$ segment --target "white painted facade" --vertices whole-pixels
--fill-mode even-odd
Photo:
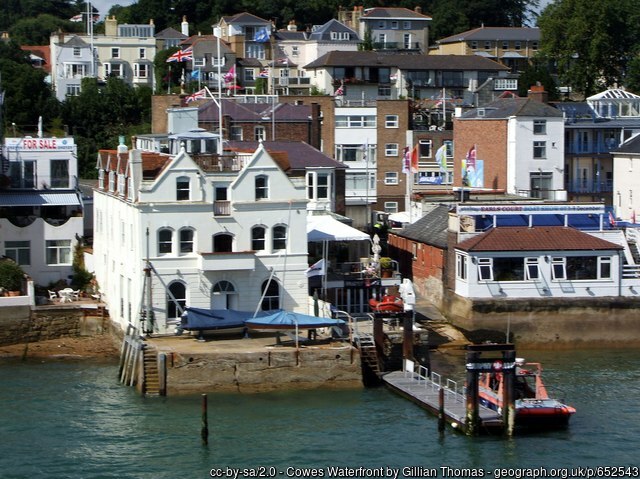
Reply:
[[[580,252],[559,251],[555,252],[543,251],[513,252],[485,253],[481,255],[469,255],[459,251],[456,252],[456,269],[458,273],[461,268],[466,268],[466,279],[456,273],[455,291],[458,295],[473,299],[488,299],[561,298],[619,296],[621,289],[621,278],[617,272],[621,270],[622,260],[621,253],[614,249],[606,251]],[[598,258],[599,272],[603,272],[602,265],[607,264],[611,274],[597,279],[579,280],[555,279],[553,272],[554,266],[566,268],[566,258],[584,258],[593,256]],[[497,258],[521,257],[525,267],[525,276],[524,280],[502,281],[487,279],[481,279],[480,270],[484,265],[489,269]],[[527,279],[528,268],[535,268],[539,271],[537,279]]]
[[[533,177],[537,175],[545,184],[544,190],[562,191],[564,187],[564,119],[560,117],[552,117],[540,118],[517,116],[513,116],[507,119],[508,138],[507,143],[507,193],[516,194],[522,191],[531,191]],[[536,157],[541,148],[545,148],[542,157]],[[544,123],[544,132],[540,133],[536,130]],[[543,122],[535,126],[534,122]],[[481,158],[481,152],[478,152],[478,158]],[[567,198],[554,198],[560,200]]]
[[[0,254],[14,259],[36,283],[44,286],[61,280],[68,281],[72,273],[73,252],[78,238],[83,236],[83,209],[77,187],[77,148],[73,138],[14,137],[4,139],[3,156],[8,162],[11,187],[0,193]]]
[[[623,151],[613,152],[613,205],[616,218],[625,221],[633,222],[637,223],[640,218],[640,185],[638,180],[640,179],[640,151],[632,151],[638,148],[640,136],[636,135],[627,142],[631,145],[635,145],[635,148],[625,148],[623,144]]]
[[[263,287],[270,277],[278,286],[279,296],[270,299],[272,307],[307,313],[307,295],[306,188],[304,180],[290,180],[260,144],[254,155],[234,158],[237,168],[226,171],[203,171],[184,150],[170,160],[153,180],[142,179],[141,150],[132,150],[129,154],[132,159],[118,184],[130,184],[129,190],[122,193],[114,186],[110,192],[106,173],[104,182],[95,192],[95,225],[94,248],[96,277],[109,308],[111,318],[123,327],[130,323],[141,327],[139,314],[144,300],[144,270],[147,257],[152,267],[151,280],[151,305],[155,318],[154,333],[172,333],[180,313],[173,314],[168,291],[185,290],[183,305],[205,308],[213,307],[253,311],[260,307]],[[252,240],[252,230],[257,227],[265,228],[264,242]],[[188,184],[188,199],[178,200],[179,184]],[[266,179],[266,190],[258,186]],[[226,245],[229,250],[221,251],[220,244]],[[225,200],[215,199],[224,192]]]

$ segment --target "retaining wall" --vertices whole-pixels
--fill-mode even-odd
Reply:
[[[640,346],[640,299],[616,297],[585,299],[499,300],[471,300],[453,295],[448,302],[446,316],[453,325],[467,331],[475,331],[476,337],[472,339],[481,339],[483,332],[490,340],[505,340],[507,330],[511,332],[510,339],[519,347],[551,348],[626,347]]]
[[[257,392],[288,388],[294,389],[325,388],[344,388],[363,387],[360,357],[358,351],[350,346],[332,349],[300,349],[286,348],[253,352],[231,352],[186,354],[178,353],[167,353],[167,395],[228,391],[232,392]]]
[[[54,307],[40,306],[33,309],[28,306],[10,306],[0,308],[0,346],[49,340],[64,337],[91,336],[111,332],[109,317],[88,316],[82,308],[72,306],[66,307]]]

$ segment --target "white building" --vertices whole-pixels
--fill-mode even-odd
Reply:
[[[470,299],[576,298],[627,296],[638,296],[638,266],[623,231],[618,229],[609,229],[604,205],[600,203],[567,204],[537,203],[477,204],[467,203],[457,205],[457,216],[450,216],[449,226],[458,236],[459,241],[455,246],[455,262],[450,270],[455,272],[455,294]]]
[[[613,206],[615,213],[615,217],[627,221],[637,223],[640,216],[640,134],[636,134],[621,145],[618,149],[613,151],[613,184],[614,198]]]
[[[560,201],[566,201],[566,191],[564,187],[564,120],[561,112],[540,100],[530,98],[505,98],[497,100],[483,107],[473,109],[455,118],[454,133],[454,141],[456,152],[456,160],[465,158],[465,154],[473,148],[478,162],[482,161],[483,169],[483,178],[478,178],[478,183],[471,186],[523,196]],[[456,184],[461,185],[460,181],[456,179]]]
[[[223,156],[201,154],[193,158],[183,149],[175,156],[137,150],[127,151],[123,145],[116,151],[101,151],[98,158],[99,185],[94,198],[95,231],[94,236],[95,273],[101,290],[105,295],[112,319],[124,327],[130,323],[158,333],[172,332],[184,306],[248,310],[279,308],[307,313],[306,185],[304,179],[290,179],[276,160],[269,155],[261,144],[253,154]],[[139,313],[146,301],[146,294],[150,294],[154,323],[141,325]],[[149,264],[150,283],[144,288],[146,260]]]
[[[3,156],[8,165],[9,188],[0,190],[0,253],[15,260],[36,283],[44,285],[62,280],[67,281],[72,273],[72,263],[73,251],[79,237],[83,236],[83,209],[77,187],[77,148],[72,137],[61,138],[25,137],[23,138],[6,138],[2,151]]]
[[[130,85],[146,85],[153,88],[155,84],[153,64],[157,49],[153,21],[148,25],[118,25],[115,17],[105,18],[105,34],[93,35],[68,35],[58,32],[51,35],[50,39],[52,84],[58,100],[63,101],[66,96],[74,96],[80,93],[81,79],[88,77],[95,77],[104,82],[110,75],[121,78]]]

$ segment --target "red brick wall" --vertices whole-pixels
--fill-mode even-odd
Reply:
[[[406,183],[406,175],[401,172],[402,166],[402,152],[406,142],[406,133],[410,125],[410,104],[408,100],[377,100],[377,107],[377,202],[373,208],[384,212],[384,202],[398,201],[398,210],[403,211],[407,209],[405,205]],[[385,146],[389,143],[398,143],[398,157],[385,157]],[[398,115],[398,128],[385,128],[385,115]],[[385,172],[398,172],[398,185],[385,185]]]
[[[470,148],[476,144],[477,160],[484,160],[484,187],[496,190],[506,190],[507,184],[507,120],[494,120],[474,119],[470,120],[454,119],[454,144],[455,148],[454,159],[455,165],[454,186],[461,186],[461,162],[465,157]]]

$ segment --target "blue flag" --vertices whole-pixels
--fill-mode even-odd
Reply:
[[[266,28],[261,28],[255,31],[254,38],[253,40],[256,42],[263,43],[268,42],[270,38],[270,34],[269,30],[265,27]]]

